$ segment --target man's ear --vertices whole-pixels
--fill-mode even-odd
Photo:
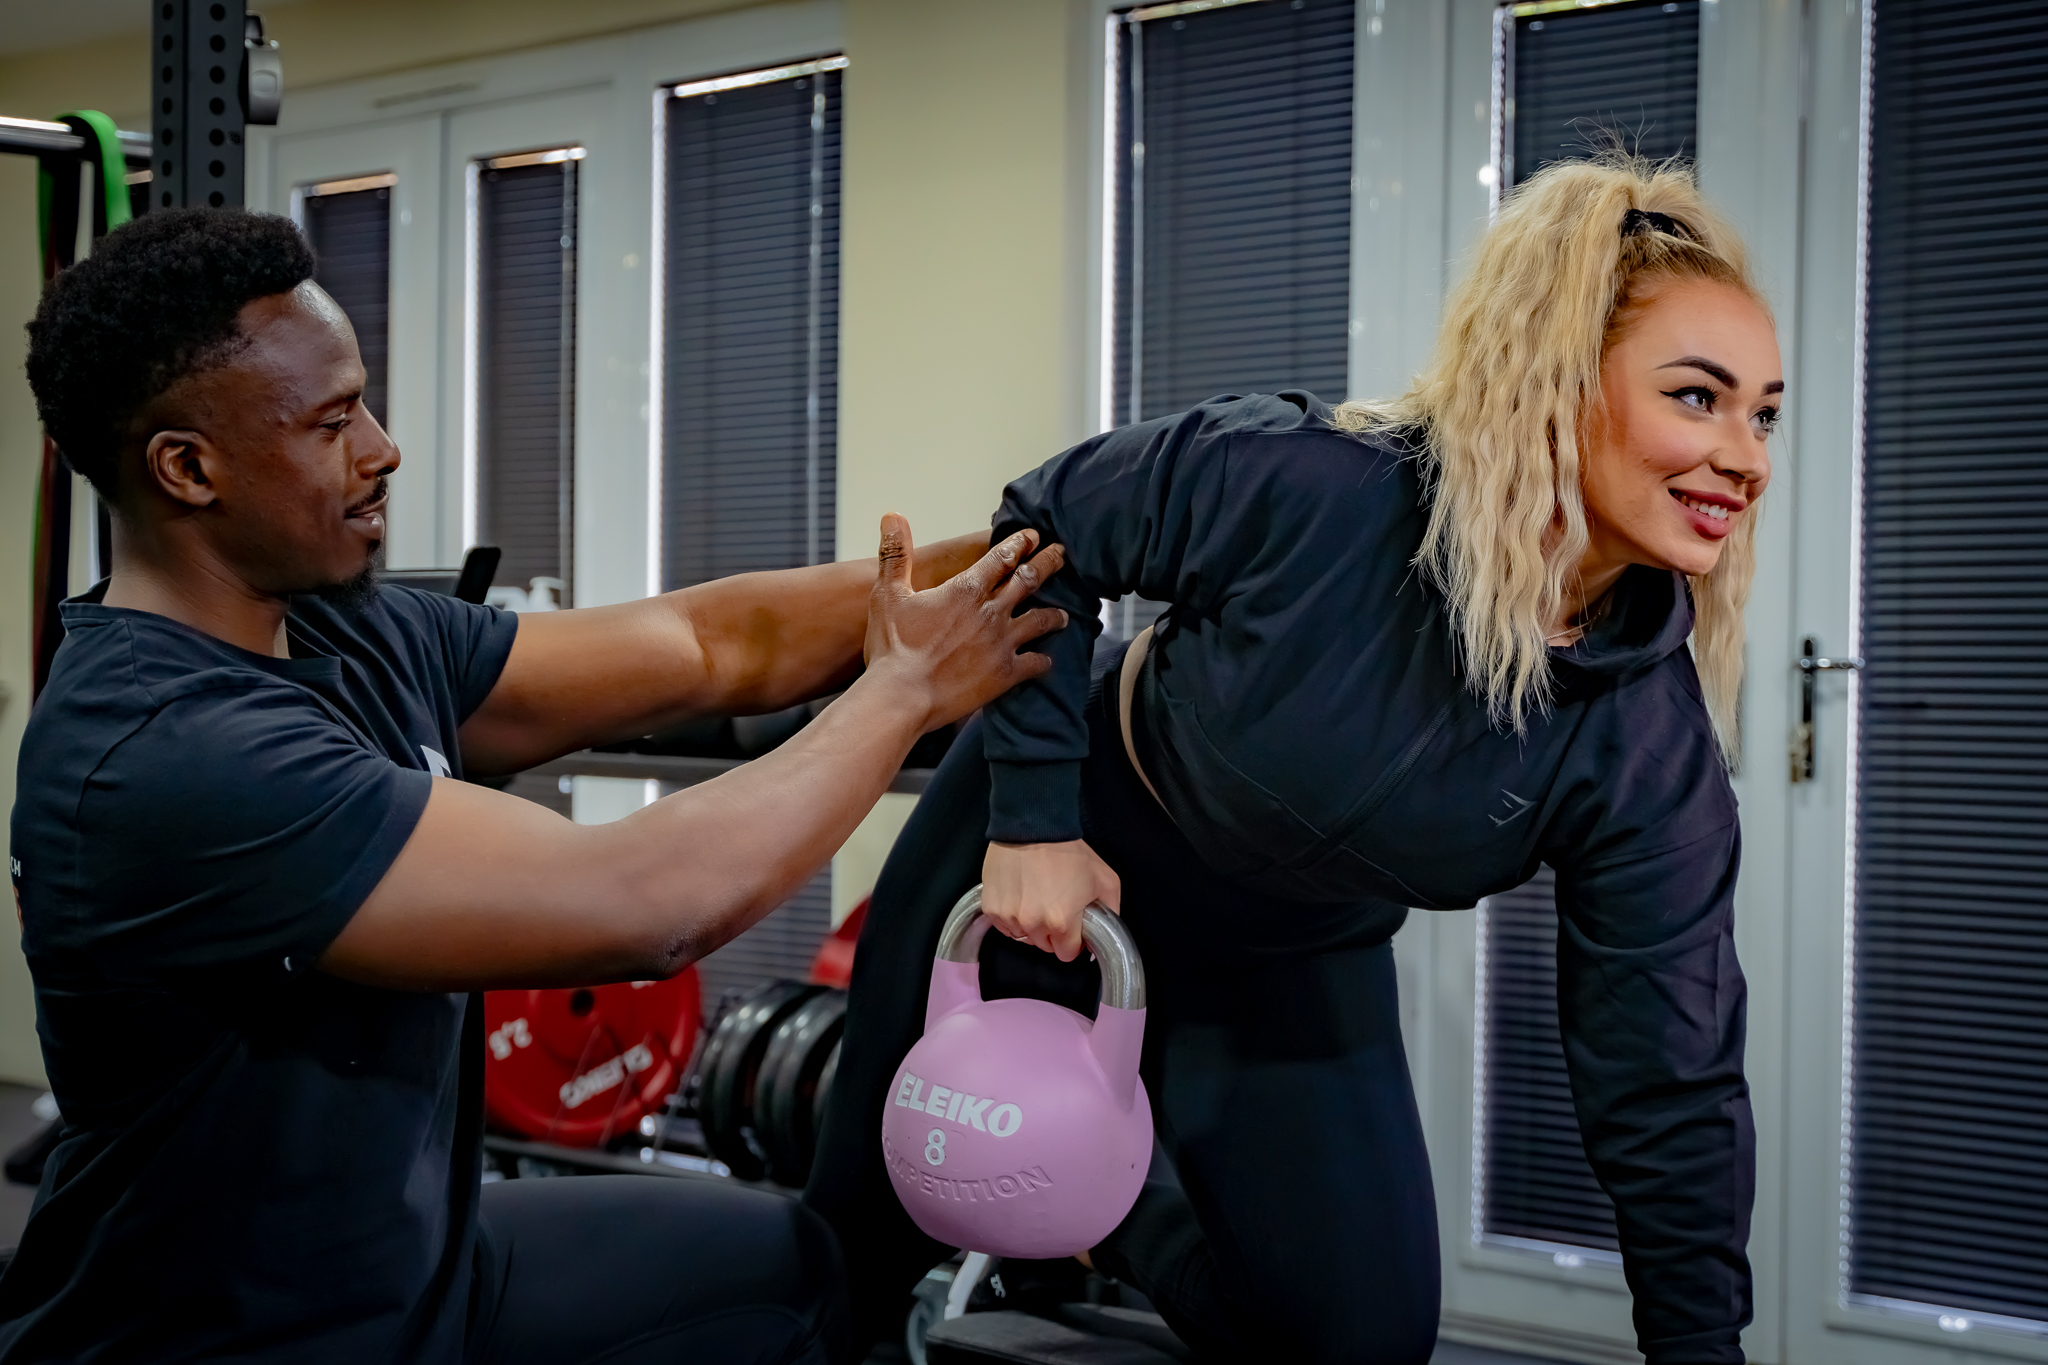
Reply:
[[[180,503],[196,508],[213,505],[218,496],[207,471],[208,457],[216,454],[204,434],[190,430],[166,430],[157,432],[150,438],[143,455],[145,483]]]

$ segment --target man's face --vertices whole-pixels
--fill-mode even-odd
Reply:
[[[196,436],[183,457],[168,462],[152,453],[143,467],[180,506],[176,514],[197,520],[215,556],[252,590],[273,595],[325,590],[359,580],[368,572],[384,537],[385,478],[401,462],[398,450],[361,400],[366,377],[352,329],[338,305],[316,285],[307,281],[291,292],[253,300],[237,316],[243,343],[228,360],[177,383],[141,414],[146,434],[188,429]]]

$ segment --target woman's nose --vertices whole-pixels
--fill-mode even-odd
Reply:
[[[1715,463],[1717,470],[1725,476],[1743,484],[1752,485],[1758,492],[1771,476],[1771,460],[1766,442],[1752,438],[1746,430],[1734,443],[1732,447],[1723,451]]]

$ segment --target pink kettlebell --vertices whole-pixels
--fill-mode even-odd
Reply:
[[[1096,1020],[1040,999],[981,999],[977,950],[988,927],[977,885],[955,905],[941,933],[931,981],[925,1033],[900,1065],[882,1124],[883,1151],[898,1197],[919,1227],[944,1244],[1003,1257],[1049,1259],[1091,1249],[1123,1219],[1136,1200],[1148,1167],[1154,1134],[1148,1099],[1138,1074],[1145,1015],[1143,963],[1118,917],[1096,904],[1083,911],[1083,936],[1102,970],[1101,1004]]]

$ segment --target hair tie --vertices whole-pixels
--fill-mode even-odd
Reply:
[[[1702,244],[1699,236],[1691,227],[1679,220],[1664,213],[1631,208],[1625,214],[1620,225],[1620,236],[1628,237],[1653,231],[1680,238],[1696,244]]]

